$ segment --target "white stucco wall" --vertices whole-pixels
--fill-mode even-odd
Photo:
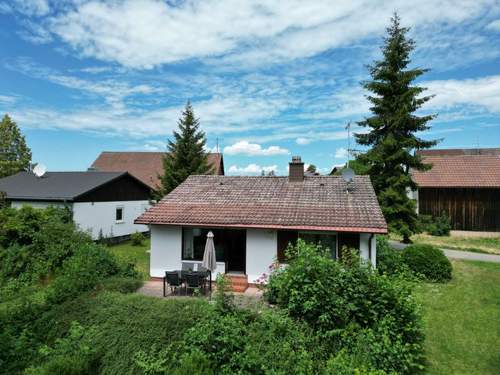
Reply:
[[[277,232],[274,230],[270,230],[248,229],[246,237],[246,273],[248,276],[248,282],[252,283],[264,273],[268,273],[268,268],[275,260],[277,256]]]
[[[376,238],[374,235],[371,241],[372,242],[371,255],[371,260],[369,257],[369,245],[371,234],[365,233],[361,233],[360,236],[360,254],[361,258],[366,260],[370,260],[373,266],[375,267],[376,265]]]
[[[156,225],[150,225],[151,235],[150,269],[150,277],[163,277],[167,270],[180,270],[182,265],[181,259],[182,241],[182,228]]]
[[[44,209],[50,206],[57,207],[66,207],[70,208],[72,207],[72,203],[66,203],[54,201],[55,202],[39,201],[11,201],[11,207],[16,208],[16,209],[20,208],[24,205],[28,205],[33,207],[34,208]]]
[[[140,225],[134,224],[134,220],[149,207],[149,203],[146,199],[142,201],[126,201],[104,202],[77,202],[73,203],[73,219],[80,229],[91,233],[93,239],[98,239],[100,230],[105,237],[114,237],[126,235],[136,232],[143,232],[148,231],[148,227],[144,225]],[[116,207],[123,207],[123,219],[120,223],[116,221]]]

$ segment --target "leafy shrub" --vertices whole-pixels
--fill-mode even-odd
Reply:
[[[408,267],[407,267],[402,258],[401,251],[397,250],[390,245],[386,236],[377,236],[376,256],[377,256],[376,266],[379,273],[389,275],[398,275],[409,271]]]
[[[68,210],[59,208],[35,209],[29,206],[25,206],[20,209],[6,209],[0,210],[0,218],[5,220],[0,222],[0,285],[10,280],[16,279],[25,283],[32,283],[48,277],[60,267],[65,259],[71,256],[74,248],[82,244],[92,243],[90,237],[86,234],[78,231],[72,222]]]
[[[386,347],[379,356],[371,356],[365,360],[377,369],[407,373],[417,369],[422,360],[422,346],[423,336],[417,307],[411,296],[410,287],[404,280],[388,278],[372,271],[369,267],[359,262],[354,262],[348,266],[332,260],[327,251],[318,246],[308,245],[299,240],[287,267],[271,276],[268,287],[275,290],[271,294],[277,296],[277,304],[288,311],[291,316],[308,323],[324,340],[328,341],[331,348],[341,348],[358,336],[355,332],[384,332],[380,326],[381,322],[388,321],[395,322],[391,327],[391,336],[383,336]],[[348,342],[344,343],[347,337],[351,337]],[[350,336],[344,336],[345,332],[349,332]],[[396,339],[402,341],[401,346]],[[377,357],[385,359],[377,361]],[[380,333],[374,336],[380,338]]]
[[[137,374],[138,370],[135,361],[135,355],[141,351],[151,352],[150,348],[165,348],[171,345],[182,354],[180,347],[185,332],[197,322],[203,319],[214,310],[206,301],[199,299],[161,299],[148,297],[134,293],[130,294],[113,293],[104,291],[91,298],[86,295],[65,302],[56,306],[39,318],[36,327],[45,327],[45,341],[50,342],[64,336],[71,326],[73,321],[77,321],[85,328],[95,327],[96,334],[92,337],[92,346],[96,351],[100,359],[99,374]]]
[[[448,236],[450,232],[451,228],[451,222],[449,218],[444,211],[441,215],[437,217],[433,217],[429,215],[419,215],[419,223],[420,231],[425,232],[431,235],[436,236]]]
[[[130,235],[132,245],[135,246],[139,246],[143,245],[145,239],[144,235],[140,232],[135,232]]]
[[[64,262],[61,271],[53,282],[50,289],[51,292],[50,297],[52,302],[60,302],[68,298],[76,296],[82,293],[93,289],[106,278],[114,276],[127,276],[132,271],[127,267],[124,269],[116,260],[106,247],[91,243],[78,247],[75,251],[73,255]]]
[[[444,255],[443,251],[432,245],[410,245],[403,250],[402,254],[402,258],[407,266],[414,272],[426,278],[427,280],[437,282],[443,282],[451,280],[452,274],[452,266],[448,258]]]
[[[283,312],[265,311],[259,316],[242,311],[230,314],[220,315],[220,313],[208,315],[187,332],[185,336],[185,351],[201,351],[212,364],[217,373],[224,374],[232,374],[236,373],[251,374],[259,373],[282,374],[290,373],[297,374],[306,374],[315,373],[315,366],[319,366],[319,361],[315,361],[314,349],[320,344],[314,340],[314,336],[308,327],[294,321]]]

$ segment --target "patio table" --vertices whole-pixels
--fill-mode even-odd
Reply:
[[[183,284],[186,282],[186,277],[184,276],[188,273],[195,274],[202,276],[202,283],[206,283],[210,275],[210,283],[209,288],[210,292],[212,291],[211,280],[211,272],[209,276],[209,271],[193,271],[179,270],[175,270],[172,272],[177,272],[179,276],[180,283]],[[165,296],[166,282],[166,276],[164,276],[163,279],[163,293]]]

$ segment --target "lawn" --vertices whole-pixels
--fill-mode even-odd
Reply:
[[[428,361],[428,374],[497,374],[500,366],[500,264],[481,262],[453,261],[454,272],[452,281],[446,284],[424,284],[418,287],[417,296],[424,308],[424,321],[426,336],[426,353]]]
[[[418,234],[411,237],[412,242],[416,244],[427,244],[436,246],[443,249],[448,249],[483,253],[500,255],[500,236],[496,237],[483,237],[458,235],[442,236],[433,236],[426,234]],[[396,241],[401,241],[402,237],[391,233],[390,238]]]
[[[121,260],[125,262],[129,262],[135,264],[136,269],[140,272],[144,279],[149,279],[150,239],[146,239],[143,244],[139,246],[135,246],[131,244],[131,241],[127,241],[116,245],[109,246],[110,251],[117,257]]]

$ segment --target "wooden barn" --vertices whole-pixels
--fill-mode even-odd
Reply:
[[[432,170],[425,172],[414,171],[412,176],[419,187],[416,196],[418,203],[418,213],[427,215],[438,216],[445,212],[451,219],[452,229],[457,230],[482,231],[500,231],[500,148],[491,148],[487,149],[442,149],[419,151],[425,162],[433,165]]]

